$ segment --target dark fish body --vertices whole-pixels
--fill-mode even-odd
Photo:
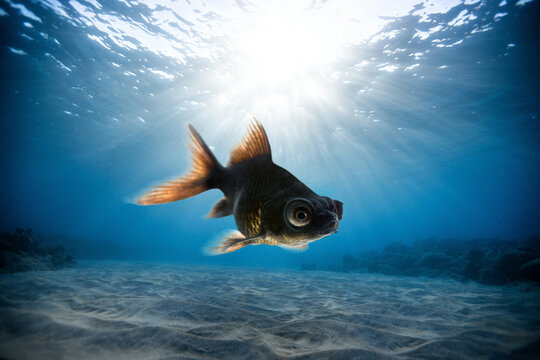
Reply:
[[[234,251],[248,245],[267,244],[299,249],[306,249],[308,243],[337,232],[338,223],[342,215],[342,203],[316,194],[289,172],[272,162],[270,145],[261,123],[254,119],[246,138],[232,150],[230,162],[224,167],[217,160],[203,140],[193,127],[189,126],[192,141],[193,165],[191,172],[184,177],[156,187],[137,202],[142,205],[158,204],[185,199],[206,190],[216,188],[221,190],[225,196],[216,203],[207,217],[215,218],[234,215],[238,230],[230,234],[217,246],[211,250],[214,255]]]
[[[263,230],[272,233],[274,238],[278,236],[276,225],[278,225],[279,221],[272,222],[270,214],[267,214],[267,206],[273,201],[282,199],[284,200],[291,196],[307,197],[305,196],[316,195],[295,177],[286,170],[271,162],[263,161],[256,159],[249,159],[235,166],[231,169],[232,174],[236,179],[232,197],[237,205],[233,207],[233,211],[238,229],[248,237],[258,236]],[[263,212],[268,216],[263,217]],[[225,189],[224,193],[227,194]]]

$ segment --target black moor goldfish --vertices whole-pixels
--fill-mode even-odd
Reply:
[[[234,231],[224,238],[218,245],[211,248],[210,253],[221,254],[235,251],[248,245],[275,245],[295,249],[306,249],[309,243],[337,232],[339,220],[342,218],[343,206],[342,202],[318,195],[285,169],[273,163],[270,144],[262,124],[254,118],[246,136],[232,151],[230,159],[226,167],[221,165],[193,126],[189,125],[193,167],[186,176],[155,187],[138,200],[138,204],[143,205],[161,204],[189,198],[210,189],[219,189],[226,195],[214,205],[207,217],[216,218],[234,215],[238,231]]]

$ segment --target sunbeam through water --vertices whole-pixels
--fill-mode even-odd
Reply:
[[[65,358],[174,359],[347,359],[490,358],[535,359],[538,353],[539,328],[540,230],[539,0],[203,0],[0,0],[0,162],[1,168],[0,277],[0,359]],[[250,141],[235,150],[231,167],[224,169],[235,146],[253,123]],[[166,186],[143,198],[145,190],[160,183]],[[270,158],[299,179],[294,179],[270,162]],[[193,165],[189,178],[166,184],[186,174]]]

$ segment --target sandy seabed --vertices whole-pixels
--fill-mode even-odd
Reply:
[[[49,272],[34,272],[0,275],[0,358],[7,359],[332,359],[417,359],[477,359],[536,358],[540,340],[540,290],[525,284],[509,287],[498,287],[444,280],[350,273],[278,271],[111,262],[83,262],[78,268]]]

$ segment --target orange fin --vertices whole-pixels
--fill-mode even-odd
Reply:
[[[185,176],[176,180],[167,182],[157,186],[136,201],[140,205],[150,205],[166,203],[185,199],[196,195],[209,189],[207,185],[209,178],[213,175],[212,172],[219,171],[222,167],[197,131],[190,124],[189,126],[191,143],[189,147],[192,153],[192,167],[190,172]]]
[[[216,218],[225,217],[233,214],[233,210],[231,202],[229,201],[227,197],[223,197],[214,205],[212,209],[208,215],[205,216],[208,218]]]
[[[233,165],[252,158],[259,157],[263,158],[269,161],[272,161],[270,144],[266,133],[261,123],[255,118],[253,118],[248,130],[247,134],[242,141],[233,148],[230,159],[227,166]]]
[[[206,253],[209,255],[219,255],[232,252],[240,249],[251,244],[256,240],[260,238],[259,236],[250,238],[246,238],[241,232],[235,230],[226,235],[225,237],[221,242],[214,246],[212,246],[206,249]]]

